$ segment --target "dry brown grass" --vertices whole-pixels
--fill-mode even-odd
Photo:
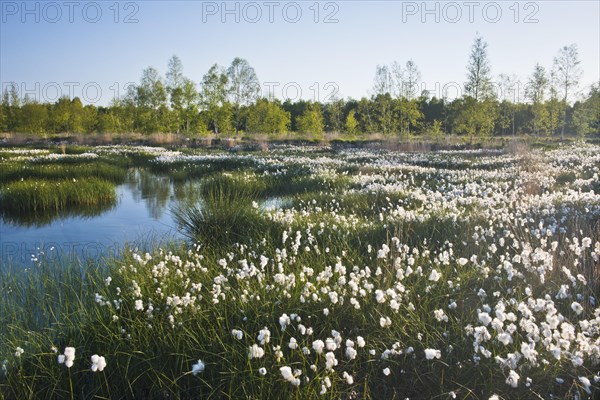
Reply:
[[[40,140],[40,135],[34,134],[18,133],[14,133],[2,133],[0,139],[2,144],[8,146],[20,146]]]

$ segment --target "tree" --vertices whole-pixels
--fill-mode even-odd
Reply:
[[[526,96],[532,103],[532,109],[533,117],[532,121],[533,125],[533,132],[536,136],[541,128],[547,132],[548,115],[547,110],[544,104],[546,91],[548,89],[549,81],[546,76],[546,72],[543,66],[542,67],[539,63],[535,65],[533,73],[529,79],[526,90]]]
[[[70,118],[71,110],[71,106],[69,98],[67,96],[63,96],[57,100],[57,102],[50,108],[49,123],[49,127],[52,132],[56,133],[69,132],[71,131],[69,122]]]
[[[388,67],[384,65],[376,65],[376,72],[373,87],[374,96],[380,95],[391,94],[393,91],[393,80],[392,75]]]
[[[194,82],[183,75],[183,66],[181,60],[174,54],[169,61],[168,70],[166,76],[166,88],[170,97],[170,105],[173,113],[170,129],[179,132],[191,133],[197,128],[198,105],[199,95]]]
[[[573,125],[577,133],[581,136],[593,134],[600,134],[600,82],[597,84],[592,86],[589,93],[589,97],[583,101],[575,104],[573,114]]]
[[[256,103],[250,106],[248,111],[248,120],[247,124],[249,132],[262,133],[283,133],[289,130],[291,122],[291,117],[289,112],[285,111],[277,100],[271,101],[263,98],[256,101]]]
[[[401,133],[410,134],[411,130],[411,126],[415,127],[422,118],[423,118],[423,114],[420,109],[417,101],[413,99],[411,100],[404,97],[396,101],[397,107],[399,114],[399,119],[400,129]]]
[[[78,133],[82,133],[86,132],[86,131],[83,125],[84,113],[84,109],[83,105],[81,101],[78,97],[76,97],[70,101],[70,108],[69,129],[70,132]]]
[[[228,89],[230,101],[233,107],[234,127],[236,134],[241,125],[241,115],[240,111],[242,106],[247,106],[255,100],[260,93],[260,83],[254,69],[250,65],[247,60],[236,57],[227,70],[227,74],[229,85]]]
[[[137,85],[129,85],[123,98],[116,102],[113,108],[116,112],[123,132],[129,132],[140,131],[141,129],[139,114],[140,114],[139,107],[137,107]]]
[[[378,131],[384,134],[390,134],[395,131],[397,121],[394,114],[395,103],[388,91],[387,93],[378,95],[372,98],[371,100],[373,107],[373,117]]]
[[[135,95],[136,105],[140,108],[138,116],[142,130],[148,133],[161,130],[162,120],[162,116],[165,112],[166,108],[167,95],[167,91],[160,75],[156,69],[152,67],[148,67],[143,71],[139,86],[137,86]]]
[[[187,133],[194,133],[199,130],[198,123],[198,107],[199,93],[194,82],[192,80],[185,78],[181,91],[178,111],[179,115],[179,119],[182,124],[183,131]]]
[[[169,60],[166,76],[165,87],[169,97],[169,101],[172,112],[167,123],[169,131],[179,132],[183,124],[182,117],[182,113],[183,107],[182,103],[183,87],[185,79],[183,73],[183,65],[180,58],[174,54]]]
[[[93,105],[87,105],[83,107],[81,114],[81,127],[82,131],[87,133],[91,133],[97,130],[98,126],[98,109]]]
[[[291,125],[290,129],[295,132],[299,131],[298,122],[299,118],[308,108],[310,103],[307,101],[301,99],[293,103],[290,99],[287,99],[283,102],[282,107],[285,111],[290,113],[291,119]],[[270,101],[273,101],[273,98],[271,96]]]
[[[310,133],[314,135],[319,135],[323,133],[324,128],[324,124],[323,117],[321,109],[320,104],[316,103],[309,103],[304,113],[298,117],[297,123],[299,131],[305,133]]]
[[[403,97],[409,100],[414,100],[417,96],[419,85],[420,80],[421,82],[421,74],[416,65],[412,59],[407,61],[405,67],[403,76],[404,78],[402,82],[402,97]]]
[[[474,98],[476,102],[483,100],[491,96],[492,92],[492,89],[490,73],[490,66],[487,54],[487,43],[483,41],[482,37],[477,35],[473,44],[467,69],[467,81],[465,84],[465,88],[466,94]]]
[[[544,105],[547,111],[548,115],[546,125],[546,129],[550,135],[555,134],[558,130],[559,126],[561,126],[561,120],[564,121],[564,117],[566,110],[566,105],[563,100],[559,99],[559,93],[554,85],[550,85],[550,98]],[[555,81],[555,79],[551,77],[551,81]]]
[[[496,108],[497,104],[493,98],[493,94],[490,73],[490,68],[487,53],[487,43],[482,40],[481,36],[477,35],[472,48],[469,61],[467,68],[467,76],[468,80],[465,84],[465,94],[461,100],[453,102],[453,108],[455,111],[453,128],[456,128],[458,132],[462,132],[468,134],[472,140],[475,135],[488,135],[493,132]]]
[[[184,83],[185,78],[183,74],[183,65],[181,59],[177,55],[173,55],[169,60],[168,65],[168,69],[166,75],[166,87],[168,92],[171,93],[174,89],[182,87]]]
[[[571,45],[562,47],[553,61],[553,75],[557,89],[560,89],[562,96],[562,102],[564,103],[563,116],[563,121],[561,129],[561,138],[564,138],[564,131],[566,123],[566,110],[569,100],[569,96],[575,94],[580,78],[582,74],[582,70],[579,65],[578,52],[576,43]]]
[[[405,72],[401,64],[396,61],[392,63],[390,75],[391,76],[392,94],[397,98],[401,98],[404,94],[403,88],[405,80],[405,75],[404,77]]]
[[[374,133],[378,131],[378,128],[375,116],[375,106],[373,102],[368,99],[364,97],[358,102],[357,108],[358,120],[360,124],[360,131],[367,133]]]
[[[497,102],[492,99],[488,99],[478,102],[472,96],[467,96],[456,100],[451,104],[454,111],[453,126],[457,133],[463,133],[469,135],[471,140],[476,136],[488,136],[493,132],[497,109]]]
[[[325,106],[326,116],[326,131],[339,132],[343,129],[343,112],[345,103],[343,99],[334,98]]]
[[[30,100],[28,96],[26,95],[21,108],[22,115],[21,124],[16,130],[19,132],[43,134],[47,132],[48,118],[48,109],[49,105],[41,104],[34,100]]]
[[[98,113],[98,124],[97,128],[99,132],[110,133],[116,133],[133,132],[136,128],[135,124],[136,120],[136,109],[134,101],[135,93],[135,89],[131,87],[129,95],[120,99],[118,98],[113,100],[107,109],[99,108]]]
[[[15,132],[20,124],[21,122],[21,115],[20,100],[16,84],[12,83],[8,92],[8,105],[6,117],[6,130],[9,132]]]
[[[391,95],[394,90],[394,82],[392,74],[387,66],[376,65],[376,72],[373,87],[373,95],[371,100],[374,104],[375,118],[372,122],[375,122],[379,130],[385,134],[391,133],[393,126],[393,104]]]
[[[426,126],[432,127],[438,120],[441,125],[440,128],[444,128],[444,133],[448,124],[447,117],[448,112],[448,108],[444,100],[433,96],[430,100],[427,96],[420,96],[422,97],[419,99],[420,105],[419,109],[423,112],[423,121]]]
[[[7,132],[8,121],[8,117],[10,112],[10,99],[7,87],[3,92],[0,107],[0,132]]]
[[[212,130],[215,134],[230,131],[231,125],[231,107],[227,100],[228,90],[227,90],[229,81],[225,70],[217,64],[214,64],[204,76],[202,82],[202,86],[200,98],[203,108],[203,114],[206,120],[208,128]]]
[[[516,131],[516,118],[517,104],[519,101],[519,91],[520,83],[519,79],[516,75],[500,74],[499,77],[499,85],[501,90],[502,100],[500,107],[500,128],[505,129],[511,126],[511,132],[514,137]]]
[[[397,62],[393,62],[392,69],[393,84],[395,88],[394,92],[396,96],[395,110],[398,114],[399,125],[401,133],[410,133],[410,125],[414,126],[423,115],[419,108],[416,98],[418,91],[418,84],[421,79],[421,74],[413,60],[408,60],[403,69]],[[390,127],[384,129],[384,130],[392,128]]]
[[[358,122],[355,117],[355,110],[351,109],[353,110],[350,110],[346,118],[345,125],[345,131],[349,134],[355,134],[357,130],[358,124]]]

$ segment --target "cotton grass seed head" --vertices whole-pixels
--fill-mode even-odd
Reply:
[[[197,363],[193,364],[192,367],[192,371],[191,371],[193,375],[196,375],[203,372],[205,369],[205,364],[202,360],[198,360]]]
[[[91,366],[91,370],[94,372],[102,372],[103,370],[106,366],[106,361],[104,356],[99,356],[95,353],[91,358],[92,365]]]

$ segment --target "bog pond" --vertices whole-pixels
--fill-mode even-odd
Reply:
[[[114,203],[76,211],[63,210],[52,215],[42,214],[19,219],[6,216],[0,221],[0,243],[2,255],[2,263],[27,266],[41,256],[53,258],[72,255],[84,259],[94,259],[100,256],[116,255],[126,242],[132,247],[141,246],[167,240],[175,240],[183,238],[171,211],[181,201],[185,200],[190,191],[197,183],[173,182],[169,177],[159,176],[139,168],[128,170],[124,183],[116,186],[116,199]]]
[[[124,247],[145,250],[162,244],[191,239],[195,236],[176,218],[175,211],[180,208],[194,206],[199,210],[207,205],[206,182],[221,174],[227,179],[245,181],[251,186],[256,182],[256,178],[246,173],[258,163],[251,154],[233,155],[223,151],[204,152],[200,154],[172,152],[162,148],[118,146],[111,146],[91,148],[72,146],[66,150],[62,147],[38,149],[16,148],[0,149],[0,266],[27,267],[34,265],[42,258],[58,261],[76,258],[83,262],[118,255]],[[237,200],[255,200],[261,209],[283,204],[279,196],[270,196],[264,185]],[[232,206],[225,198],[212,199],[212,207]],[[285,182],[282,178],[275,193],[282,193]]]

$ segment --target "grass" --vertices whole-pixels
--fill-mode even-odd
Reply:
[[[54,180],[67,179],[85,179],[93,177],[109,181],[115,183],[123,183],[127,170],[121,167],[109,164],[103,162],[95,163],[79,165],[33,164],[24,165],[18,164],[8,164],[3,166],[2,172],[0,172],[0,182],[8,183],[18,181],[24,179]]]
[[[545,168],[526,168],[511,155],[433,154],[421,157],[393,152],[351,154],[319,151],[317,156],[293,149],[270,157],[242,155],[227,168],[224,159],[198,181],[184,176],[174,196],[191,199],[174,212],[191,241],[157,246],[146,251],[127,249],[119,257],[86,263],[74,258],[56,265],[53,258],[40,255],[31,270],[0,269],[0,360],[6,360],[0,374],[0,398],[115,398],[184,399],[207,398],[384,399],[401,398],[469,399],[592,398],[600,393],[598,369],[600,362],[600,310],[595,302],[598,295],[600,244],[600,202],[592,184],[580,181],[596,169],[597,149],[584,148],[544,153]],[[68,345],[76,348],[75,364],[69,368],[56,360]],[[92,354],[106,356],[107,368],[100,373],[90,370]],[[274,195],[288,199],[272,211],[260,205]],[[537,191],[529,193],[524,182],[537,181]],[[512,373],[520,376],[515,388],[506,380]],[[289,367],[293,375],[287,381],[280,368]],[[193,373],[197,361],[202,360],[203,372]],[[319,353],[319,340],[330,347]],[[168,176],[168,165],[158,168]]]
[[[264,221],[258,213],[256,200],[259,192],[254,184],[228,175],[217,175],[202,182],[200,201],[183,202],[173,211],[177,222],[187,233],[189,238],[200,243],[214,245],[221,245],[232,244],[249,236],[253,237],[264,228]]]
[[[108,205],[114,205],[116,201],[116,194],[115,187],[112,183],[95,178],[81,180],[51,180],[31,179],[15,182],[5,185],[0,193],[0,207],[4,213],[9,215],[38,214],[66,211],[73,208],[80,208],[85,207],[90,208]]]

